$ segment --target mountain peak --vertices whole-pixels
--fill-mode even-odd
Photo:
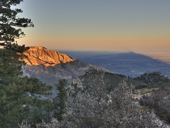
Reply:
[[[40,46],[33,46],[31,47],[30,47],[22,53],[22,56],[23,62],[24,60],[27,65],[43,65],[47,67],[50,66],[54,66],[61,63],[65,63],[75,61],[76,59],[69,56],[65,54],[51,50],[48,50],[47,48]]]

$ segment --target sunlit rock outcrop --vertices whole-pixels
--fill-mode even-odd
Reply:
[[[93,65],[81,62],[82,61],[77,60],[74,58],[68,56],[68,55],[58,52],[46,49],[46,48],[39,46],[35,47],[30,47],[22,53],[22,57],[21,59],[26,62],[26,65],[23,65],[22,69],[24,77],[25,76],[37,78],[44,83],[52,85],[54,85],[61,79],[66,79],[70,84],[72,81],[72,80],[82,75],[86,72],[90,70],[96,69],[97,70],[102,70],[107,71],[106,69]]]
[[[26,50],[23,53],[23,58],[22,58],[26,63],[28,65],[44,65],[46,67],[50,66],[54,66],[58,64],[70,62],[75,61],[76,59],[69,56],[65,54],[58,52],[50,50],[47,49],[47,48],[40,46],[36,46],[34,47],[30,47]]]

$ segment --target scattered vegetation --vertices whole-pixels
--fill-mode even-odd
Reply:
[[[47,99],[47,100],[39,98],[42,96],[50,95],[51,86],[48,86],[42,83],[37,79],[33,78],[23,77],[21,68],[23,63],[20,61],[18,61],[19,56],[15,50],[9,49],[0,49],[0,61],[1,65],[0,70],[0,97],[1,101],[0,108],[1,117],[0,124],[2,128],[11,127],[18,127],[18,122],[22,128],[25,126],[36,127],[71,127],[69,128],[76,127],[131,127],[136,126],[141,127],[145,124],[145,127],[159,127],[154,121],[153,114],[148,111],[150,110],[145,108],[154,109],[156,114],[162,119],[166,120],[169,124],[169,106],[169,86],[163,86],[161,83],[161,88],[153,93],[151,97],[144,96],[140,103],[145,106],[141,108],[135,105],[131,95],[135,85],[137,90],[140,90],[140,86],[138,86],[143,84],[136,79],[129,78],[125,76],[109,73],[102,71],[92,70],[77,79],[79,82],[75,81],[70,89],[69,95],[69,99],[67,99],[67,93],[66,89],[67,81],[65,80],[60,80],[56,87],[58,91],[58,96],[52,100]],[[161,77],[162,82],[168,83],[167,78]],[[157,83],[153,81],[155,76],[156,75],[150,75],[150,79],[153,79],[152,81],[155,85]],[[144,87],[148,87],[145,80]],[[50,123],[53,117],[57,119],[53,119],[54,122]],[[139,79],[141,81],[144,79]]]
[[[151,96],[144,96],[140,101],[140,103],[141,105],[149,107],[150,109],[154,109],[156,114],[160,117],[160,119],[164,120],[168,123],[170,123],[170,86],[161,86],[158,90],[153,92]]]
[[[33,123],[31,124],[35,124],[41,121],[41,119],[48,120],[49,120],[49,116],[45,112],[47,106],[45,105],[50,103],[50,101],[46,100],[41,100],[36,96],[37,94],[44,95],[48,95],[50,94],[49,90],[51,90],[52,86],[47,86],[39,81],[39,80],[34,78],[22,77],[21,66],[22,66],[22,62],[18,61],[18,56],[16,52],[4,49],[1,49],[0,52],[0,82],[0,126],[3,128],[12,127],[14,128],[18,126],[18,123],[21,123],[23,119],[28,120]]]
[[[1,128],[13,128],[18,127],[18,122],[19,124],[24,120],[28,121],[27,122],[31,127],[35,127],[37,123],[43,122],[41,121],[50,122],[52,118],[53,117],[57,117],[58,120],[61,120],[64,113],[64,108],[65,110],[67,96],[66,93],[66,89],[67,81],[65,80],[60,80],[58,84],[57,83],[57,88],[59,92],[57,97],[52,100],[47,97],[52,94],[51,93],[52,86],[48,86],[45,84],[41,83],[38,79],[34,78],[23,77],[21,68],[23,63],[17,60],[21,57],[14,51],[13,51],[5,49],[1,49],[0,52],[0,107],[0,124]]]
[[[147,85],[148,88],[161,87],[159,86],[170,84],[170,79],[162,74],[158,72],[154,72],[152,73],[146,73],[138,77],[134,78],[134,79],[142,82],[146,84],[146,86],[140,86],[141,88],[145,88]]]
[[[68,103],[66,107],[66,112],[64,115],[62,120],[60,121],[53,119],[51,123],[41,123],[37,125],[37,128],[42,127],[49,128],[47,127],[66,128],[100,128],[98,127],[106,128],[111,127],[109,128],[138,127],[145,127],[154,128],[159,127],[157,123],[155,123],[155,118],[151,112],[147,108],[143,107],[138,107],[134,102],[131,95],[133,87],[128,85],[126,82],[126,77],[124,77],[117,75],[122,80],[116,85],[108,92],[106,85],[109,80],[114,79],[115,76],[116,75],[100,71],[93,70],[88,72],[76,80],[74,82],[70,90],[70,94],[68,98]],[[88,78],[94,78],[91,81],[87,82]],[[110,75],[110,78],[109,78],[104,75]],[[96,85],[96,80],[98,82]]]
[[[0,124],[1,128],[29,128],[33,127],[40,128],[47,128],[51,127],[58,128],[114,128],[141,127],[145,127],[152,128],[163,127],[164,123],[159,125],[154,115],[150,110],[151,109],[163,120],[170,124],[170,79],[157,72],[142,75],[134,79],[122,75],[118,75],[102,71],[93,70],[88,72],[84,75],[75,80],[69,90],[67,92],[67,80],[60,80],[56,87],[58,91],[58,95],[53,99],[49,99],[47,96],[51,94],[50,90],[53,88],[42,83],[38,79],[34,78],[23,77],[21,68],[24,63],[19,61],[20,55],[26,48],[24,45],[20,46],[16,43],[12,43],[18,38],[24,36],[24,32],[19,27],[33,27],[33,24],[31,20],[26,18],[18,18],[17,14],[22,13],[22,9],[12,9],[11,6],[17,5],[24,0],[2,0],[0,3],[0,45],[5,47],[0,50]],[[157,88],[151,90],[150,96],[143,95],[143,97],[140,101],[140,106],[132,97],[133,89],[139,90],[144,88]]]
[[[50,91],[51,87],[41,83],[38,79],[33,78],[23,77],[21,70],[22,62],[18,61],[19,54],[18,56],[16,52],[6,49],[0,49],[0,61],[1,65],[0,70],[0,110],[1,116],[0,125],[4,128],[8,127],[14,128],[18,126],[22,128],[27,127],[38,127],[36,128],[45,127],[56,127],[60,128],[64,127],[68,128],[79,127],[107,127],[147,127],[154,128],[159,126],[155,122],[155,118],[147,107],[139,107],[132,98],[132,94],[134,87],[134,83],[138,81],[131,78],[102,71],[93,70],[88,72],[84,75],[75,80],[70,88],[68,94],[66,89],[67,81],[65,80],[60,80],[56,87],[58,91],[58,96],[52,100],[47,99],[42,99],[38,96],[50,95]],[[155,102],[151,102],[152,100],[145,98],[141,102],[142,105],[151,106],[148,108],[153,108],[156,110],[156,114],[159,115],[163,119],[169,120],[169,111],[167,101],[155,99],[163,90],[163,89],[156,92],[154,96],[149,98],[154,98]],[[168,98],[169,92],[167,92],[166,95],[162,96],[162,100]],[[156,101],[159,101],[160,106],[154,108]],[[167,103],[163,107],[162,109],[161,104]],[[168,91],[168,87],[164,90]],[[167,114],[161,114],[160,113],[166,113]],[[142,84],[140,82],[137,84]],[[69,94],[69,97],[66,96]]]

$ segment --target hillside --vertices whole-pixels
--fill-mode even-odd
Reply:
[[[22,60],[27,64],[22,67],[23,75],[26,76],[37,78],[43,82],[47,84],[53,85],[57,83],[59,79],[64,79],[68,80],[69,83],[71,83],[73,79],[77,78],[77,77],[82,75],[87,71],[93,69],[102,70],[107,71],[107,70],[101,67],[89,64],[87,64],[77,60],[76,59],[71,57],[66,54],[50,50],[47,49],[43,47],[37,46],[39,47],[31,47],[22,53]]]
[[[121,75],[114,74],[102,71],[92,70],[87,72],[83,75],[74,80],[72,85],[70,86],[69,95],[69,104],[66,110],[67,116],[60,122],[55,124],[65,127],[84,127],[82,128],[91,127],[101,127],[105,128],[112,127],[114,128],[119,127],[145,127],[154,128],[158,127],[158,123],[153,114],[149,112],[147,108],[140,107],[136,104],[136,100],[132,98],[133,93],[133,89],[136,84],[141,84],[141,83],[131,78]]]
[[[34,77],[37,78],[43,82],[48,84],[53,85],[57,83],[59,79],[64,79],[68,80],[69,83],[71,83],[73,79],[77,78],[79,76],[83,75],[86,71],[94,69],[102,70],[107,71],[107,70],[101,67],[96,66],[89,64],[87,64],[77,60],[75,60],[75,61],[63,64],[58,64],[54,66],[50,66],[46,67],[42,65],[32,66],[28,65],[22,66],[23,74],[30,77]]]
[[[5,128],[9,125],[11,127],[19,125],[23,127],[29,123],[35,127],[66,127],[70,128],[75,127],[102,127],[106,128],[111,127],[145,127],[154,128],[165,125],[160,119],[162,119],[169,122],[169,86],[163,86],[154,90],[148,90],[147,87],[152,82],[155,84],[161,82],[166,82],[170,79],[159,73],[145,74],[138,78],[143,78],[141,79],[136,79],[118,74],[113,74],[102,68],[75,60],[70,62],[57,64],[53,66],[46,66],[42,64],[36,65],[22,65],[22,61],[18,61],[18,56],[14,59],[15,52],[10,52],[7,50],[2,50],[0,61],[1,65],[1,73],[0,77],[1,91],[0,90],[2,104],[1,106],[1,117],[0,124]],[[147,91],[141,94],[141,89],[135,87],[146,87]],[[45,83],[54,85],[58,82],[57,86],[48,86],[38,81],[40,80]],[[37,78],[39,79],[24,77],[22,76],[21,65],[24,75]],[[69,80],[70,85],[64,80],[57,81],[64,78]],[[51,97],[51,90],[54,95],[49,99],[46,97]],[[28,123],[25,123],[23,119],[28,119]],[[56,94],[55,87],[58,89]],[[42,119],[46,122],[41,123]],[[73,79],[73,83],[71,83]]]
[[[141,76],[134,78],[135,79],[149,85],[157,85],[170,84],[170,79],[161,73],[157,72],[152,72],[154,73],[146,73],[141,75]]]
[[[133,86],[133,87],[145,85],[145,83],[143,83],[132,78],[129,78],[123,75],[115,74],[107,72],[100,70],[99,71],[95,70],[91,70],[87,72],[83,75],[79,77],[73,81],[73,86],[81,86],[83,89],[90,88],[88,87],[92,88],[99,85],[106,89],[107,91],[108,89],[108,92],[112,90],[120,84],[118,83],[127,82],[125,83],[129,86]],[[82,86],[80,85],[84,85]]]

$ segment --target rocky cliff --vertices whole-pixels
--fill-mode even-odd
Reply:
[[[52,66],[56,65],[57,64],[65,63],[74,61],[77,60],[65,54],[58,52],[50,50],[47,49],[47,48],[40,46],[36,46],[34,47],[30,47],[22,53],[23,57],[22,59],[26,62],[27,65],[44,65],[45,67]]]
[[[53,85],[57,83],[59,79],[66,79],[70,84],[72,81],[72,80],[84,74],[86,71],[94,69],[98,70],[102,70],[107,71],[106,69],[93,65],[81,62],[65,54],[58,52],[46,49],[46,48],[40,46],[36,47],[30,47],[22,53],[22,61],[23,59],[26,63],[27,64],[22,67],[23,75],[31,77],[37,78],[43,82],[48,84]]]

